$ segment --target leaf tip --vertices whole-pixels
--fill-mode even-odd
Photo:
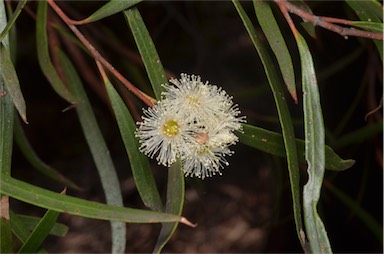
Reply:
[[[195,228],[197,225],[197,223],[193,223],[189,221],[189,220],[184,217],[181,217],[181,218],[180,222],[191,227]]]
[[[295,104],[298,104],[298,100],[296,90],[294,90],[290,92],[291,96],[293,99]]]
[[[25,114],[24,114],[20,116],[22,117],[21,118],[25,124],[29,124],[29,121],[28,123],[27,118]]]

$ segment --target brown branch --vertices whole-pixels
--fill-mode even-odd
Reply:
[[[288,12],[293,13],[299,16],[304,20],[309,22],[315,26],[319,26],[329,30],[337,33],[344,37],[351,36],[361,37],[366,38],[380,40],[384,40],[383,33],[371,32],[353,28],[348,28],[333,24],[333,23],[337,23],[346,24],[345,22],[340,19],[324,17],[317,16],[312,14],[285,0],[273,0],[280,8],[284,7]]]
[[[64,12],[59,8],[53,0],[46,0],[52,8],[57,14],[67,25],[83,44],[90,52],[94,59],[99,62],[107,69],[118,79],[134,94],[146,104],[152,108],[154,104],[148,95],[141,91],[137,88],[131,83],[110,64],[94,47],[84,36],[77,28],[76,26],[72,24],[72,20],[68,18]]]

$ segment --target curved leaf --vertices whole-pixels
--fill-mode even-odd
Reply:
[[[11,211],[12,230],[23,243],[28,237],[29,231],[32,231],[36,226],[39,222],[41,218],[33,216],[19,214],[15,214],[15,213]],[[55,223],[49,233],[51,235],[62,237],[66,236],[68,232],[69,227],[61,223]],[[20,230],[21,229],[25,230],[28,234],[26,235],[22,233],[21,237],[19,234]]]
[[[75,23],[80,24],[85,24],[97,21],[104,18],[115,14],[125,10],[141,2],[143,0],[123,0],[125,1],[117,0],[111,0],[100,8],[95,12],[87,18],[77,22]]]
[[[58,212],[63,212],[74,215],[83,217],[103,220],[120,221],[131,223],[148,223],[171,222],[185,222],[184,218],[177,215],[151,211],[107,205],[98,202],[90,201],[66,195],[62,195],[27,183],[2,174],[0,177],[0,193],[30,204]]]
[[[247,124],[243,124],[243,133],[237,132],[236,134],[239,138],[241,143],[248,145],[252,147],[260,150],[264,152],[283,157],[286,157],[283,138],[281,134]],[[329,146],[325,146],[325,167],[330,170],[341,171],[349,168],[353,166],[355,162],[354,160],[344,160],[339,157]],[[305,163],[305,141],[300,139],[296,139],[297,152],[299,157],[298,158],[301,163]]]
[[[74,67],[65,54],[59,51],[59,59],[69,86],[74,96],[78,99],[78,103],[76,109],[80,122],[84,134],[97,168],[105,195],[107,204],[119,206],[123,206],[123,201],[118,177],[107,147],[101,132],[99,128],[91,106],[80,79]],[[124,223],[113,221],[111,221],[112,231],[112,253],[119,253],[124,252],[126,243],[126,228]]]
[[[14,106],[12,102],[12,99],[6,87],[2,77],[0,74],[0,175],[11,176],[11,171],[12,149],[13,143],[13,122]],[[0,229],[1,233],[0,238],[1,243],[0,248],[0,253],[11,253],[12,251],[13,245],[11,229],[11,224],[9,216],[9,197],[7,196],[0,195]],[[7,22],[4,1],[0,1],[0,30],[3,30],[6,26]],[[9,49],[9,41],[7,35],[0,43],[1,47],[3,44],[8,51]]]
[[[39,1],[37,10],[36,19],[36,40],[38,61],[41,69],[53,88],[60,96],[66,100],[71,103],[75,103],[74,97],[70,93],[69,91],[60,78],[53,65],[50,59],[48,45],[48,39],[46,30],[47,22],[47,1]]]
[[[169,168],[168,173],[167,199],[166,208],[166,212],[174,214],[181,214],[184,202],[185,191],[184,180],[184,174],[182,170],[182,167],[180,159]],[[156,253],[160,253],[162,249],[166,244],[169,240],[175,231],[179,223],[163,223],[158,239],[153,252]]]
[[[325,133],[319,94],[314,66],[311,54],[307,45],[303,37],[297,31],[294,33],[297,43],[300,56],[302,73],[303,93],[305,144],[305,155],[308,165],[308,182],[305,184],[303,192],[303,202],[304,220],[310,248],[313,253],[332,253],[331,248],[325,227],[317,211],[317,204],[319,200],[325,171]]]
[[[138,191],[142,200],[145,205],[153,210],[162,211],[163,207],[159,192],[158,192],[151,168],[147,157],[139,151],[139,143],[134,134],[136,127],[135,123],[123,101],[108,79],[107,77],[103,77],[106,88],[119,128],[123,140],[129,159],[132,171]]]
[[[361,21],[364,21],[378,23],[382,23],[383,19],[383,6],[378,1],[370,0],[366,1],[346,0],[346,2],[355,12]],[[382,62],[383,60],[383,41],[378,40],[374,40],[374,42],[379,53],[379,55]]]
[[[137,8],[132,8],[124,12],[124,15],[129,25],[141,56],[148,75],[150,81],[156,97],[158,100],[161,98],[162,84],[166,84],[168,81],[165,72],[154,44],[147,29]]]
[[[272,49],[277,60],[285,83],[293,99],[297,104],[297,97],[293,64],[290,53],[274,16],[270,6],[267,1],[257,0],[253,0],[254,7],[257,18],[260,25]]]
[[[40,220],[29,236],[19,250],[18,253],[36,253],[40,248],[40,247],[45,240],[51,230],[55,224],[60,213],[55,211],[49,210],[45,213],[45,214]]]
[[[20,0],[16,8],[16,9],[9,20],[7,24],[2,30],[1,34],[0,35],[0,41],[8,34],[16,20],[24,7],[28,0],[22,0],[21,2]]]
[[[257,35],[255,28],[253,26],[251,21],[240,4],[238,0],[232,0],[232,1],[240,16],[259,55],[262,62],[272,91],[274,96],[275,102],[279,116],[287,158],[293,204],[294,216],[297,235],[303,248],[305,248],[305,243],[302,236],[303,228],[303,224],[301,214],[300,191],[299,185],[300,180],[297,151],[293,126],[288,107],[278,73],[272,60],[267,51],[265,46]]]
[[[26,113],[26,106],[24,98],[22,93],[20,87],[19,81],[11,59],[11,57],[7,49],[0,43],[0,73],[3,79],[7,89],[11,96],[14,104],[24,122],[28,123],[27,122]]]

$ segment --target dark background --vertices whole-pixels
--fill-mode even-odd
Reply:
[[[286,161],[241,144],[234,146],[235,153],[229,160],[230,166],[224,169],[221,176],[216,176],[205,180],[186,178],[186,197],[183,215],[199,225],[196,229],[181,225],[163,251],[168,252],[302,252],[295,230]],[[250,124],[280,132],[275,104],[260,60],[232,3],[228,1],[213,2],[203,1],[175,2],[140,2],[139,9],[155,44],[164,67],[177,76],[181,73],[197,74],[214,84],[222,86],[234,99]],[[69,105],[55,93],[39,69],[36,54],[35,21],[32,16],[23,12],[17,22],[17,60],[16,67],[23,93],[26,100],[29,125],[24,125],[26,133],[37,154],[44,160],[84,188],[83,192],[69,190],[68,194],[96,201],[105,202],[97,172],[80,127],[75,110],[61,112]],[[364,117],[382,97],[382,63],[371,40],[352,38],[347,39],[321,28],[316,28],[316,40],[304,33],[313,55],[317,71],[328,144],[332,145],[337,136],[330,138],[362,88],[362,96],[348,123],[339,136],[358,129],[382,119],[381,110],[366,121]],[[326,172],[325,179],[354,200],[382,225],[383,205],[382,132],[357,143],[334,150],[343,158],[356,160],[356,165],[343,172]],[[383,252],[383,247],[359,217],[324,187],[318,207],[326,228],[334,252]],[[146,91],[151,90],[143,68],[112,43],[117,42],[127,50],[136,54],[137,50],[123,15],[119,14],[80,28],[110,62],[129,80]],[[44,245],[48,252],[110,252],[110,230],[108,222],[93,220],[62,214],[58,220],[71,228],[65,238],[51,237]],[[123,145],[114,119],[108,106],[84,79],[88,95],[118,172],[126,206],[144,208],[136,191]],[[127,252],[150,252],[154,246],[160,225],[127,224]],[[32,168],[15,146],[12,173],[14,177],[56,191],[61,191],[64,186],[43,176]],[[345,2],[309,2],[314,14],[342,18],[357,19]],[[82,19],[101,6],[105,2],[63,1],[58,3],[71,18]],[[292,54],[298,83],[300,75],[297,49],[292,34],[276,8],[274,9]],[[296,105],[287,95],[298,138],[303,136],[301,88],[297,87],[300,102]],[[166,181],[166,168],[157,166],[156,161],[151,161],[160,192],[165,193]],[[42,216],[44,210],[12,200],[12,206],[17,212]],[[354,54],[354,58],[338,70],[332,70],[334,64]],[[243,5],[256,25],[252,3],[243,1]],[[26,4],[32,14],[36,9],[36,2]],[[99,78],[92,59],[87,59],[94,71],[93,76]],[[302,186],[306,181],[305,164],[302,168]],[[143,103],[137,102],[139,115]]]

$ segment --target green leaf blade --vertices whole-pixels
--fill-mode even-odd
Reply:
[[[64,99],[73,104],[75,101],[74,97],[71,94],[68,89],[60,78],[50,59],[48,44],[48,39],[46,30],[47,28],[47,1],[39,1],[38,4],[36,20],[36,40],[38,61],[41,69],[44,74],[57,94],[61,96]]]
[[[177,215],[151,211],[107,205],[102,203],[86,200],[66,195],[62,195],[27,183],[4,175],[0,175],[0,193],[30,204],[40,207],[55,211],[94,219],[120,221],[131,223],[148,223],[171,222],[181,222],[183,218]]]
[[[369,31],[378,32],[382,33],[383,31],[383,23],[375,22],[357,21],[353,21],[349,24],[355,27],[361,28]]]
[[[43,243],[51,230],[55,224],[60,213],[55,211],[49,210],[48,210],[36,226],[27,239],[19,250],[19,253],[36,253],[40,248]]]
[[[297,32],[295,35],[299,51],[302,71],[304,115],[305,145],[305,155],[308,165],[308,182],[305,184],[303,192],[303,202],[304,220],[310,248],[313,253],[331,253],[332,251],[325,227],[317,211],[317,204],[319,200],[325,171],[325,132],[320,101],[320,97],[317,85],[316,75],[311,54],[307,45],[303,37]]]
[[[2,45],[0,45],[0,73],[4,81],[6,87],[12,98],[13,102],[23,121],[27,123],[26,110],[26,106],[24,98],[22,93],[20,87],[19,81],[8,50]]]
[[[2,29],[1,29],[2,31],[0,35],[0,42],[2,41],[5,36],[9,33],[12,27],[28,0],[21,0],[23,1],[19,1],[19,2],[14,13],[13,13],[6,26]]]
[[[298,161],[294,131],[292,122],[286,101],[284,96],[284,92],[280,83],[278,72],[275,67],[272,60],[260,38],[258,38],[256,31],[251,21],[239,2],[238,0],[232,0],[233,3],[240,16],[247,31],[261,59],[272,91],[274,96],[275,102],[279,116],[287,158],[293,204],[294,216],[296,227],[296,232],[301,244],[304,249],[305,247],[305,243],[301,233],[303,230],[303,225],[301,213],[300,192],[299,183],[300,185],[300,179]]]
[[[84,89],[81,81],[74,67],[65,54],[59,51],[59,59],[72,94],[78,99],[78,103],[76,109],[80,122],[84,134],[97,168],[105,195],[107,203],[108,204],[119,206],[123,206],[123,201],[118,177],[107,147],[97,122],[90,103]],[[111,221],[112,231],[112,252],[117,253],[124,252],[126,243],[126,229],[125,224],[121,222]]]
[[[80,24],[85,24],[97,21],[115,14],[130,8],[135,5],[141,2],[143,0],[128,0],[124,1],[118,0],[111,0],[100,8],[95,12],[91,15],[85,19],[78,22]]]
[[[153,210],[162,211],[163,207],[162,203],[150,166],[149,162],[147,157],[139,151],[139,143],[134,134],[136,127],[133,119],[123,101],[108,79],[105,78],[104,81],[106,88],[119,128],[129,159],[137,188],[142,200],[145,205]]]
[[[184,202],[185,192],[184,174],[182,170],[181,160],[177,160],[168,170],[168,178],[167,195],[166,212],[181,215]],[[179,223],[163,223],[157,242],[154,249],[153,253],[160,253],[175,231]]]
[[[361,21],[368,22],[379,23],[383,23],[383,7],[378,1],[370,0],[366,1],[346,0],[346,2],[354,11]],[[379,55],[382,62],[383,60],[383,41],[378,40],[374,40],[374,42],[379,53]],[[383,32],[383,30],[380,31]]]
[[[151,37],[137,8],[132,8],[124,12],[124,15],[129,25],[141,56],[154,92],[157,99],[161,99],[162,85],[167,83],[166,75],[158,54],[155,47]]]
[[[30,233],[37,225],[41,219],[37,217],[33,216],[19,214],[15,214],[15,213],[11,211],[12,230],[15,235],[19,238],[22,243],[24,243],[27,239]],[[66,236],[68,232],[69,228],[65,225],[60,223],[55,223],[49,233],[51,235],[62,237]]]
[[[254,7],[256,15],[260,25],[277,60],[285,83],[289,92],[296,104],[297,102],[297,97],[293,65],[291,56],[282,34],[268,2],[259,0],[253,0]]]
[[[237,132],[236,134],[239,138],[241,143],[257,149],[270,154],[282,157],[286,157],[286,156],[283,138],[281,134],[274,132],[258,127],[246,124],[243,124],[243,133]],[[331,147],[325,145],[325,167],[330,170],[339,171],[345,170],[353,166],[355,162],[354,160],[344,160],[335,153]],[[296,139],[297,152],[298,156],[298,160],[302,163],[306,163],[305,156],[305,141],[301,139]]]

